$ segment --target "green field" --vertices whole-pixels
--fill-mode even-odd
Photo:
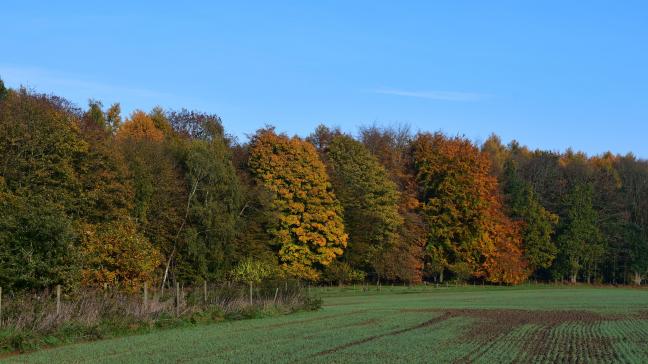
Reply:
[[[360,292],[352,289],[318,289],[311,292],[324,298],[324,306],[319,312],[305,312],[284,316],[222,323],[161,331],[149,334],[68,346],[5,358],[9,361],[43,363],[76,362],[122,363],[149,362],[253,362],[259,363],[316,362],[406,362],[580,362],[585,363],[608,362],[648,362],[648,290],[624,288],[565,288],[545,286],[485,287],[425,288],[383,287],[381,291]]]

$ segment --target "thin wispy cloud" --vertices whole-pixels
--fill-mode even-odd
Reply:
[[[89,96],[87,97],[106,95],[119,95],[123,97],[156,98],[170,98],[172,95],[162,92],[146,89],[96,81],[77,75],[71,75],[33,67],[22,67],[6,66],[0,65],[0,76],[6,83],[16,85],[23,85],[27,87],[33,87],[40,92],[46,92],[58,90],[59,88],[68,89],[74,89]]]
[[[419,98],[432,100],[465,102],[478,101],[483,100],[490,97],[490,95],[486,94],[467,92],[441,91],[413,91],[397,89],[388,89],[374,89],[369,91],[378,94],[390,95]]]

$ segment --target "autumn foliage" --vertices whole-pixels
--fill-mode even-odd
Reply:
[[[84,110],[57,96],[5,88],[0,81],[0,286],[7,290],[33,290],[57,285],[138,290],[144,283],[169,288],[175,283],[234,278],[251,282],[258,272],[272,272],[272,276],[341,283],[365,280],[417,283],[472,280],[500,284],[517,284],[529,279],[641,284],[648,275],[648,162],[631,155],[604,154],[594,157],[568,150],[563,153],[529,149],[514,141],[505,146],[494,134],[480,146],[462,137],[450,137],[441,133],[410,133],[407,128],[361,127],[358,137],[321,125],[306,139],[276,133],[272,127],[260,130],[244,143],[227,134],[218,116],[189,110],[171,111],[157,107],[148,112],[136,110],[122,120],[120,104],[105,106],[93,99]]]
[[[164,139],[164,135],[162,131],[157,128],[152,118],[142,111],[139,110],[134,112],[128,120],[119,128],[118,137],[121,138],[130,138],[142,140],[149,140],[159,142]]]
[[[82,284],[89,286],[102,287],[106,285],[112,287],[121,287],[131,290],[135,290],[141,287],[143,283],[152,281],[156,270],[162,262],[162,256],[146,237],[137,231],[137,226],[131,220],[124,220],[98,225],[83,225],[82,230],[82,251],[84,267],[82,274]]]
[[[525,262],[522,255],[519,227],[504,215],[496,178],[490,174],[491,166],[486,154],[482,152],[466,139],[460,138],[449,138],[441,134],[419,134],[413,143],[412,152],[421,201],[428,228],[428,249],[435,254],[435,261],[445,265],[450,270],[464,270],[467,266],[475,277],[482,277],[493,282],[518,283],[526,279],[527,275]]]
[[[249,167],[259,181],[274,194],[272,207],[277,213],[277,221],[270,228],[273,239],[272,243],[277,246],[282,269],[291,276],[315,280],[320,276],[316,266],[327,266],[343,253],[347,243],[347,239],[342,218],[342,207],[335,197],[324,166],[313,145],[297,137],[290,138],[284,135],[277,135],[272,129],[259,131],[252,139],[250,150]]]

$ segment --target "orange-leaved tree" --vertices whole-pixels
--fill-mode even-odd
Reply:
[[[491,166],[487,156],[466,139],[457,137],[449,138],[440,133],[431,134],[425,133],[417,136],[412,145],[412,154],[416,176],[419,186],[419,196],[423,204],[422,209],[428,228],[428,250],[440,255],[446,267],[458,276],[464,276],[468,268],[474,277],[482,277],[492,282],[519,283],[527,277],[526,264],[522,255],[519,227],[504,215],[496,177],[490,175]]]
[[[342,218],[342,207],[334,195],[325,167],[313,145],[297,137],[290,138],[285,135],[277,135],[273,129],[261,129],[251,140],[248,165],[257,180],[273,193],[272,207],[278,216],[278,220],[268,228],[273,238],[273,242],[277,247],[282,269],[290,276],[312,280],[319,279],[318,267],[327,266],[343,253],[347,240]]]
[[[132,113],[130,117],[119,129],[117,136],[120,138],[125,138],[144,139],[154,141],[162,141],[164,138],[164,133],[156,126],[154,120],[145,112],[138,110]]]

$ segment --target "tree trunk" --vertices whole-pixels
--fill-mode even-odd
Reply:
[[[442,285],[444,278],[444,271],[442,270],[439,274],[439,283],[441,283]]]
[[[643,278],[640,273],[636,272],[634,272],[634,274],[633,281],[635,285],[641,285]]]
[[[163,279],[161,285],[161,296],[164,292],[164,288],[168,275],[171,262],[172,264],[172,259],[176,251],[177,243],[181,233],[183,229],[186,224],[188,218],[191,200],[196,192],[198,184],[198,180],[196,180],[188,197],[185,211],[185,215],[180,227],[179,228],[173,241],[173,248],[171,254],[170,254],[166,265],[164,274]]]
[[[161,296],[164,296],[164,290],[165,286],[169,273],[170,265],[176,249],[175,244],[173,248],[173,249],[167,261],[161,285]]]
[[[573,284],[575,284],[577,281],[577,273],[572,273],[570,278],[570,282]]]

